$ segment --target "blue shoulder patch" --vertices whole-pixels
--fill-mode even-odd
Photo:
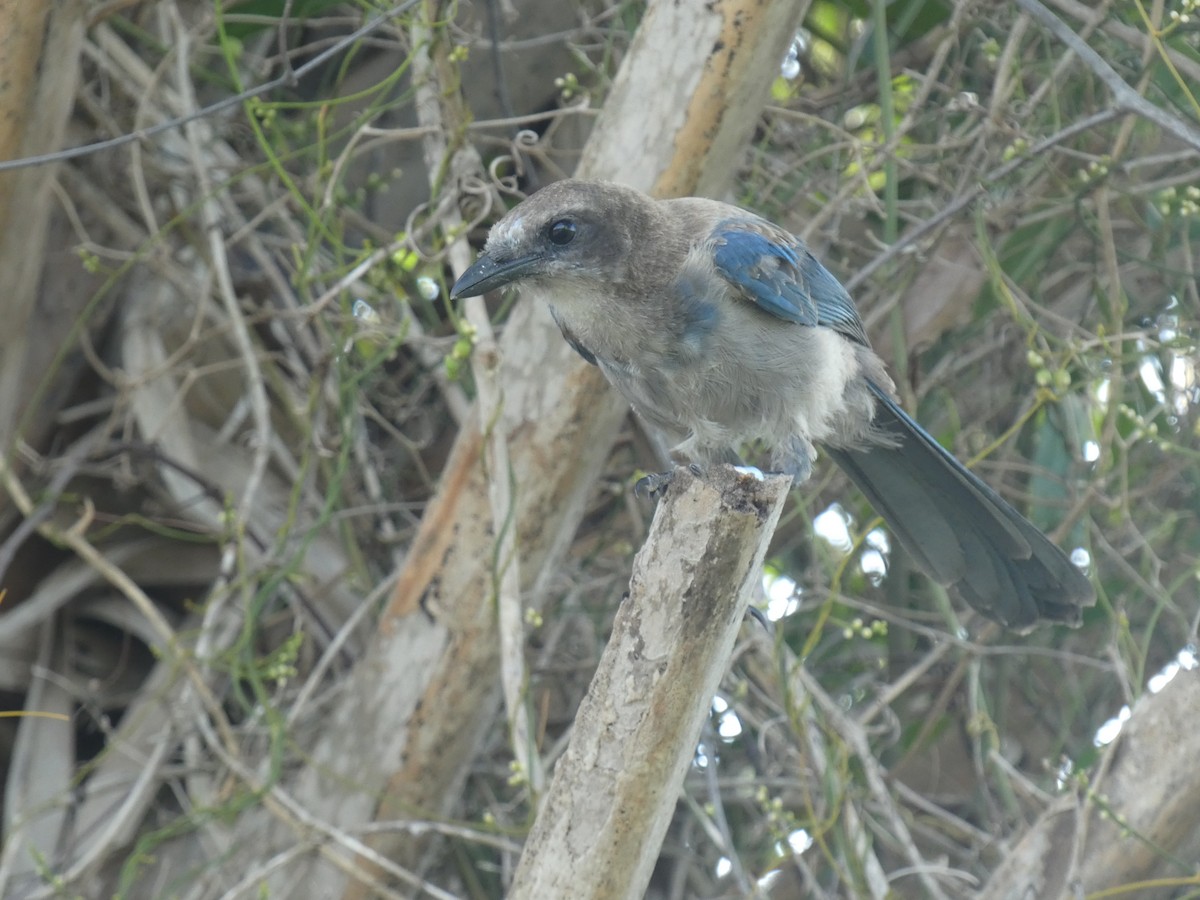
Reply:
[[[763,221],[749,218],[726,220],[718,224],[712,235],[714,247],[713,262],[719,274],[743,297],[778,318],[801,325],[827,327],[864,346],[869,345],[865,329],[850,297],[843,287],[797,239]]]
[[[800,276],[799,260],[793,248],[770,238],[757,230],[751,230],[753,222],[726,221],[718,225],[712,236],[715,244],[713,262],[718,272],[743,296],[777,317],[800,325],[814,326],[818,324],[817,310]]]

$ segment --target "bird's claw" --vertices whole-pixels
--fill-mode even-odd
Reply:
[[[636,482],[634,487],[635,496],[657,499],[664,495],[667,489],[674,479],[676,470],[666,472],[654,473],[643,477]],[[705,473],[704,467],[696,463],[688,463],[687,468],[696,478],[702,478]]]
[[[676,470],[665,472],[649,474],[639,479],[634,485],[635,496],[653,499],[657,499],[664,495],[667,489],[674,479]],[[765,481],[765,476],[762,470],[754,466],[732,465],[732,469],[740,476],[750,478],[760,482]],[[703,478],[707,472],[702,465],[693,462],[687,465],[688,470],[697,478]]]
[[[767,615],[764,610],[754,605],[747,606],[747,614],[757,622],[769,636],[774,636],[774,624]]]
[[[674,471],[649,474],[639,479],[634,485],[634,496],[652,499],[657,499],[664,494],[674,477]]]

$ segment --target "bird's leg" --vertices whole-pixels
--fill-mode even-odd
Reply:
[[[796,486],[804,482],[811,476],[816,451],[810,440],[793,435],[785,442],[775,448],[771,460],[772,470],[779,473],[791,475]]]

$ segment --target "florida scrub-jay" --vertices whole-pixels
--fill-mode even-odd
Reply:
[[[939,583],[956,589],[976,610],[1011,627],[1025,630],[1040,619],[1078,624],[1081,607],[1095,602],[1092,587],[1080,570],[1036,528],[950,454],[895,403],[892,384],[845,289],[792,234],[743,209],[707,199],[656,200],[617,184],[569,180],[551,184],[517,206],[492,227],[483,253],[452,287],[453,297],[473,296],[510,284],[547,303],[566,340],[588,362],[597,365],[640,414],[677,442],[675,452],[697,463],[735,462],[739,445],[756,440],[771,448],[771,466],[801,482],[809,476],[818,443],[854,481],[918,564]]]

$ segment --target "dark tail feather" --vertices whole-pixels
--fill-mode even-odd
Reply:
[[[830,455],[856,484],[921,568],[941,584],[954,588],[976,610],[1012,628],[1027,629],[1042,619],[1078,626],[1082,607],[1095,603],[1094,589],[1079,569],[1033,525],[949,453],[877,386],[871,386],[879,402],[874,423],[879,431],[895,440],[896,445],[851,450],[827,448]]]

